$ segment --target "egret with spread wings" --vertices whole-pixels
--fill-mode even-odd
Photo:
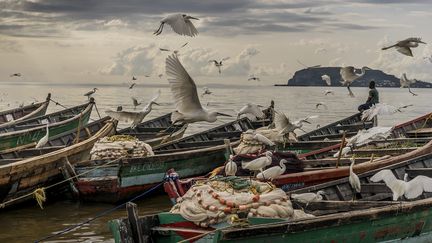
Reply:
[[[411,84],[413,84],[418,80],[414,79],[411,79],[411,80],[407,78],[406,73],[403,73],[402,77],[400,78],[400,82],[401,88],[408,88],[409,92],[410,93],[414,96],[417,96],[417,94],[413,93],[410,89]]]
[[[158,92],[143,109],[143,110],[139,112],[125,111],[117,111],[107,110],[106,113],[109,116],[119,121],[127,122],[131,122],[131,128],[133,129],[139,124],[140,124],[145,117],[147,115],[151,112],[153,104],[158,105],[160,105],[155,101],[159,98],[160,94],[160,89]]]
[[[413,57],[413,54],[411,48],[414,48],[419,46],[419,43],[426,44],[425,42],[421,41],[421,38],[418,38],[412,37],[401,41],[399,41],[395,44],[387,47],[383,47],[382,50],[387,50],[387,49],[395,47],[398,52],[407,56],[409,56]]]
[[[175,32],[180,35],[185,35],[193,37],[194,36],[198,35],[198,32],[193,24],[189,19],[193,19],[197,20],[199,19],[185,14],[171,14],[161,20],[161,23],[159,27],[154,33],[156,35],[160,35],[162,32],[164,25],[166,24],[170,25],[174,32]]]
[[[260,106],[257,105],[252,103],[248,103],[240,109],[237,113],[237,119],[239,119],[241,115],[245,115],[246,116],[252,121],[256,121],[257,119],[261,119],[265,118],[265,115],[261,109]]]
[[[366,70],[370,70],[370,68],[366,67],[362,67],[360,75],[355,72],[355,68],[352,66],[345,66],[347,67],[343,67],[340,69],[340,73],[342,80],[341,82],[343,86],[346,86],[349,92],[350,97],[354,97],[354,95],[350,88],[351,84],[357,79],[363,76],[366,72]]]
[[[223,65],[223,61],[225,61],[229,59],[231,57],[228,57],[224,58],[220,61],[218,63],[218,61],[214,59],[209,61],[209,62],[213,62],[216,68],[217,66],[219,73],[220,75],[221,73],[221,68]]]
[[[171,119],[173,123],[192,123],[201,121],[214,122],[217,120],[217,116],[231,116],[214,111],[209,111],[202,107],[198,96],[196,84],[180,62],[177,56],[174,54],[166,58],[166,72],[175,103],[176,111],[172,112]]]

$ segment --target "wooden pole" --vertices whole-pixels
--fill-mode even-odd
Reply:
[[[128,220],[130,224],[132,232],[132,237],[136,243],[143,243],[144,241],[140,223],[139,222],[137,205],[135,203],[129,202],[126,205],[127,210]]]
[[[340,147],[339,150],[338,158],[337,159],[336,164],[336,168],[338,168],[341,157],[342,150],[345,144],[346,131],[344,131],[343,134]]]

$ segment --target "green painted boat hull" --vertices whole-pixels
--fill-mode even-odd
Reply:
[[[339,213],[334,217],[314,218],[301,221],[282,221],[278,219],[250,218],[250,226],[243,228],[223,228],[229,225],[219,225],[220,229],[198,239],[194,242],[207,242],[211,243],[228,242],[270,242],[274,243],[283,242],[300,242],[304,243],[327,242],[390,242],[404,239],[410,242],[417,242],[416,239],[432,239],[432,211],[431,204],[432,200],[426,199],[430,202],[425,205],[401,208],[398,210],[398,205],[392,206],[392,210],[376,211],[373,215],[365,212],[351,216],[351,213]],[[143,229],[153,227],[151,238],[154,242],[166,243],[177,242],[200,234],[192,231],[197,229],[208,230],[203,228],[197,228],[177,214],[162,213],[157,215],[156,225],[141,225]],[[132,237],[130,233],[130,225],[127,219],[117,219],[109,222],[109,226],[113,234],[115,242],[124,242],[125,237]],[[145,224],[149,221],[149,216],[140,218],[140,223]],[[193,230],[187,232],[182,229],[189,228]]]
[[[45,136],[46,132],[46,126],[41,127],[33,128],[26,130],[15,132],[0,134],[0,151],[20,147],[25,146],[38,141]],[[83,126],[87,124],[90,118],[92,105],[90,105],[90,109],[86,109],[81,116],[79,115],[67,122],[62,122],[58,124],[54,124],[49,127],[49,136],[53,137],[63,133],[71,131],[78,128],[78,126]]]

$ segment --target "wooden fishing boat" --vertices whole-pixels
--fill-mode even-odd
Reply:
[[[19,122],[4,128],[0,128],[0,151],[8,150],[6,151],[19,150],[34,146],[46,133],[46,124],[49,124],[49,137],[76,129],[87,124],[94,104],[93,99],[90,102],[85,104],[50,114]]]
[[[172,125],[171,118],[171,112],[162,116],[149,120],[143,122],[133,129],[129,127],[119,130],[116,134],[130,135],[135,137],[142,141],[144,141],[152,146],[158,145],[178,139],[182,138],[186,130],[187,125]]]
[[[2,111],[0,113],[0,127],[6,127],[20,121],[40,116],[45,115],[46,112],[50,101],[51,95],[49,93],[45,101],[41,102],[33,103],[32,104],[13,109]]]
[[[179,214],[167,213],[167,212],[139,217],[136,208],[128,205],[128,218],[109,220],[109,226],[116,243],[130,242],[155,242],[283,242],[376,242],[385,242],[401,240],[413,240],[413,242],[429,242],[432,238],[432,199],[425,195],[426,199],[408,202],[378,201],[327,201],[313,202],[306,205],[302,205],[307,213],[312,213],[315,217],[299,219],[261,218],[249,217],[240,225],[223,223],[205,228],[200,227],[185,219]],[[345,195],[343,190],[334,191],[336,187],[323,187],[329,195],[335,195],[339,193]],[[292,203],[296,206],[297,202]]]
[[[16,200],[15,199],[32,192],[38,188],[47,186],[57,182],[65,177],[62,172],[66,175],[68,170],[63,168],[68,168],[79,161],[88,160],[90,156],[90,151],[97,140],[103,137],[114,134],[117,122],[105,118],[102,122],[103,126],[98,125],[89,127],[84,132],[80,132],[79,136],[75,135],[72,144],[66,145],[69,141],[65,140],[60,141],[65,147],[45,154],[21,160],[17,162],[9,163],[4,165],[0,165],[0,205],[2,202],[6,206],[16,204],[33,198],[27,197]],[[57,191],[57,188],[51,191]]]
[[[286,174],[282,175],[273,181],[274,183],[286,191],[287,191],[331,181],[348,176],[349,172],[349,166],[340,166],[342,167],[306,171],[298,173]],[[396,156],[385,157],[376,159],[371,162],[360,163],[354,166],[354,170],[357,174],[391,165],[400,162],[418,157],[432,152],[432,141],[430,141],[423,146],[412,151]]]
[[[278,151],[288,151],[295,152],[299,154],[303,154],[335,145],[340,144],[344,130],[346,134],[346,139],[356,134],[360,129],[368,129],[373,126],[373,122],[366,122],[363,124],[361,120],[361,113],[358,113],[349,117],[333,123],[299,136],[297,142],[282,144],[278,144]],[[404,137],[409,138],[432,137],[432,121],[431,119],[432,113],[428,113],[409,121],[396,125],[393,130],[391,138],[400,138]]]
[[[371,182],[370,179],[376,173],[384,169],[392,170],[397,179],[403,180],[406,172],[411,179],[419,175],[430,177],[432,177],[432,152],[426,154],[402,161],[391,165],[368,171],[358,175],[361,183],[361,192],[355,195],[357,200],[366,201],[388,200],[392,200],[392,191],[386,186],[384,182],[376,183]],[[324,199],[334,201],[348,201],[353,199],[354,195],[348,180],[348,177],[308,187],[292,191],[291,193],[295,193],[316,192],[320,190],[325,191]],[[432,193],[424,192],[420,198],[424,199],[432,196]]]
[[[107,168],[94,168],[107,162],[104,160],[98,160],[83,162],[74,166],[77,174],[92,170],[92,172],[82,177],[78,178],[76,185],[80,192],[80,198],[91,201],[108,202],[112,203],[124,200],[164,180],[166,170],[174,167],[181,177],[189,177],[204,174],[221,165],[226,161],[226,152],[227,146],[223,144],[223,139],[230,139],[235,144],[240,138],[241,133],[249,129],[254,129],[256,125],[265,123],[258,123],[254,125],[246,117],[226,124],[165,144],[154,147],[155,156],[123,159],[118,163],[114,164]]]
[[[110,118],[105,116],[104,118],[97,120],[79,128],[79,132],[77,133],[78,129],[66,132],[50,137],[48,143],[41,148],[28,148],[16,151],[0,151],[0,165],[5,165],[14,162],[33,157],[38,156],[61,149],[83,140],[85,140],[88,136],[88,134],[93,134],[101,129],[106,123]]]

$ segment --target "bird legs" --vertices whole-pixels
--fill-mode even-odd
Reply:
[[[160,35],[162,32],[164,25],[164,23],[162,22],[159,27],[153,34],[156,35]]]
[[[349,92],[349,96],[351,97],[355,97],[354,93],[352,92],[349,85],[348,84],[347,88]]]
[[[413,93],[410,89],[410,87],[408,87],[409,93],[410,93],[414,96],[419,96],[417,94]]]

